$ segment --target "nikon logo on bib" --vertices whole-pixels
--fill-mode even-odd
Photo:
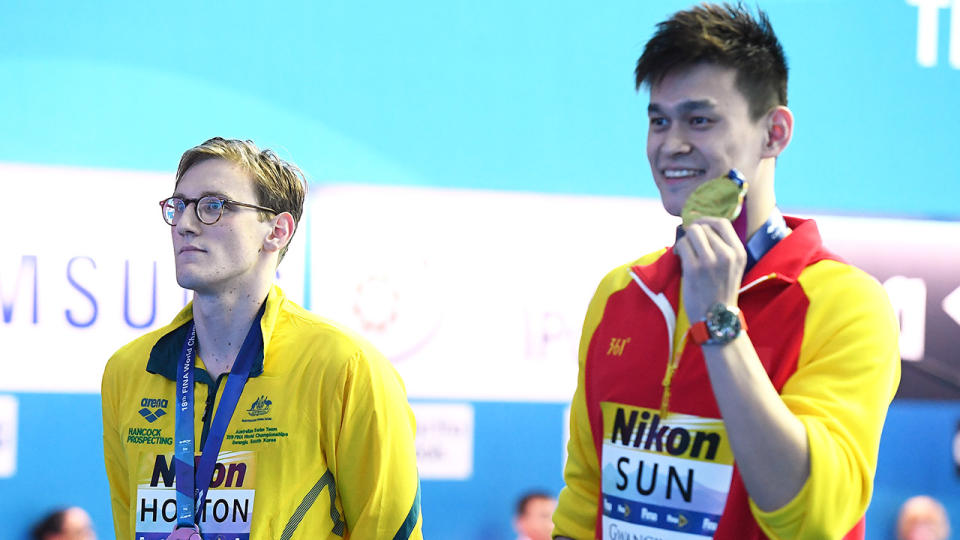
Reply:
[[[636,538],[655,538],[659,540],[679,540],[712,538],[726,503],[733,471],[733,456],[728,443],[722,420],[673,413],[662,419],[658,410],[627,406],[605,401],[601,405],[604,427],[601,467],[602,472],[603,536],[605,540],[632,540]]]
[[[255,454],[251,452],[238,452],[226,451],[220,453],[215,466],[211,485],[204,502],[198,506],[197,522],[203,532],[203,540],[227,539],[249,540],[256,481]],[[141,456],[136,499],[136,531],[135,540],[166,540],[177,523],[176,481],[172,455],[146,453]]]

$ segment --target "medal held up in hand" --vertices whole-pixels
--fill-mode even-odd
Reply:
[[[686,227],[698,219],[705,216],[725,218],[734,221],[740,214],[748,187],[747,183],[736,169],[732,169],[728,174],[708,181],[702,184],[688,196],[681,213],[683,227]]]

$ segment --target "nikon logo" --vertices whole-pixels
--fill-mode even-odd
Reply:
[[[630,412],[628,419],[623,408],[618,408],[616,412],[610,442],[661,453],[665,452],[674,456],[687,456],[691,458],[699,458],[704,454],[703,459],[714,460],[718,451],[721,440],[720,434],[696,430],[692,431],[680,426],[672,426],[661,422],[660,414],[652,414],[647,411],[639,412],[635,410]]]

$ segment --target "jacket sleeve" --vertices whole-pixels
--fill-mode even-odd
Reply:
[[[584,394],[583,376],[583,366],[581,362],[577,388],[572,401],[570,413],[570,437],[567,447],[567,458],[564,470],[565,485],[558,496],[558,504],[553,516],[555,526],[553,535],[579,539],[594,538],[599,498],[600,474],[598,460],[593,442]]]
[[[570,436],[567,446],[567,458],[564,470],[565,487],[561,490],[553,519],[555,526],[553,536],[581,539],[594,538],[600,497],[600,467],[592,433],[585,392],[585,381],[589,358],[589,349],[593,334],[600,323],[607,300],[612,292],[623,286],[624,280],[629,280],[628,266],[623,266],[613,271],[604,278],[589,305],[582,330],[578,353],[579,367],[577,386],[571,403],[569,428]]]
[[[130,511],[131,506],[129,477],[117,413],[118,392],[114,358],[111,358],[106,367],[102,379],[101,391],[103,426],[103,440],[105,467],[108,479],[116,538],[128,538],[132,533],[131,525],[132,519]]]
[[[407,400],[402,380],[389,362],[369,345],[359,350],[345,363],[337,384],[341,402],[334,452],[336,459],[335,475],[342,502],[348,531],[352,538],[422,539],[422,518],[420,508],[420,490],[414,442],[416,427],[415,419]]]
[[[871,497],[881,432],[888,407],[899,385],[900,361],[898,344],[899,326],[886,293],[877,281],[856,268],[834,261],[822,261],[807,269],[799,278],[809,301],[797,371],[786,383],[781,394],[786,405],[805,426],[810,448],[810,476],[796,497],[780,509],[770,512],[760,511],[751,499],[751,509],[762,528],[771,538],[842,538],[863,517]]]

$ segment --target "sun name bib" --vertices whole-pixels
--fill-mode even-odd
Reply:
[[[602,479],[602,533],[604,540],[690,540],[712,538],[718,526],[728,495],[733,472],[733,457],[722,420],[672,413],[662,419],[658,410],[630,406],[604,401],[601,405],[604,426],[601,463]]]

